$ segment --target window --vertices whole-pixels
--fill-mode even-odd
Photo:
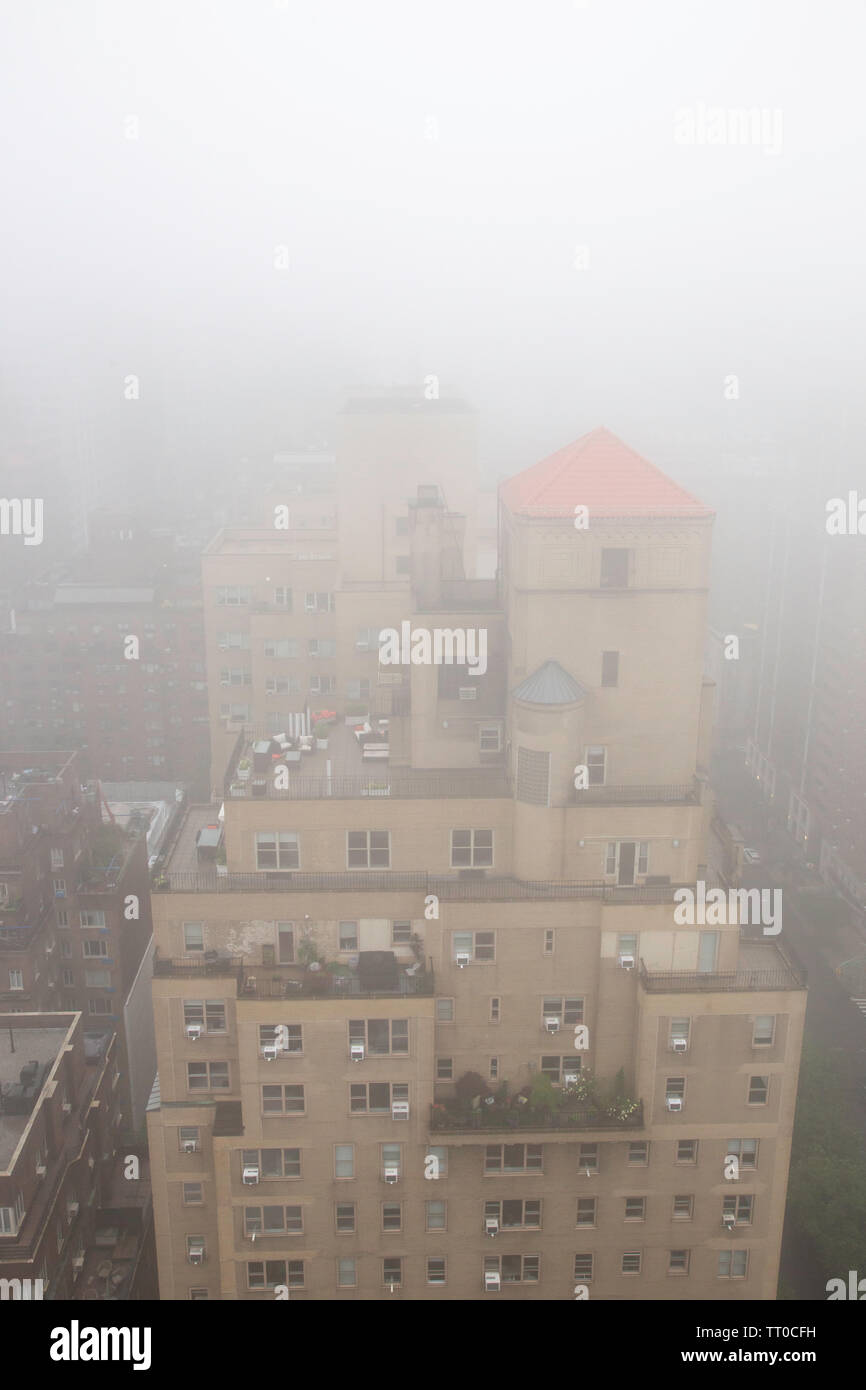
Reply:
[[[692,1195],[678,1195],[673,1198],[672,1218],[678,1220],[691,1220],[693,1216],[693,1202],[694,1200]]]
[[[684,1099],[685,1095],[686,1078],[678,1076],[676,1077],[668,1077],[666,1080],[665,1091],[666,1099]]]
[[[542,1171],[543,1146],[534,1144],[506,1144],[502,1145],[486,1145],[484,1171],[488,1173],[518,1173],[530,1171]]]
[[[105,927],[105,912],[102,910],[89,910],[85,911],[81,911],[79,915],[80,925],[83,927],[92,927],[101,928]]]
[[[336,677],[332,675],[321,675],[317,674],[310,677],[309,686],[310,692],[314,694],[335,694],[337,687]]]
[[[641,1252],[624,1252],[621,1258],[621,1272],[625,1275],[636,1275],[641,1273]]]
[[[582,1171],[588,1170],[591,1174],[599,1172],[599,1164],[598,1143],[583,1143],[579,1145],[578,1160],[578,1169]]]
[[[584,1001],[582,997],[544,997],[542,1003],[542,1020],[553,1016],[566,1026],[584,1023]]]
[[[499,1080],[499,1060],[496,1056],[489,1059],[488,1075],[490,1080]]]
[[[645,1166],[649,1161],[649,1141],[639,1141],[637,1142],[630,1142],[628,1148],[627,1161],[629,1164]]]
[[[83,949],[83,956],[86,958],[108,958],[108,942],[104,939],[100,939],[92,940],[84,939],[82,943]]]
[[[203,1204],[203,1184],[200,1182],[185,1182],[182,1184],[183,1202],[184,1205]]]
[[[676,1161],[680,1163],[696,1163],[698,1154],[698,1140],[677,1140]]]
[[[329,592],[315,592],[307,591],[305,597],[305,611],[309,613],[316,613],[333,612],[336,608],[335,595]]]
[[[746,1278],[748,1268],[748,1250],[724,1250],[719,1252],[718,1263],[718,1278]]]
[[[250,670],[246,668],[229,668],[220,668],[219,677],[221,685],[243,686],[252,684],[252,675]]]
[[[270,659],[296,659],[298,655],[298,641],[293,638],[282,638],[280,639],[265,639],[264,644],[264,657]]]
[[[285,922],[277,922],[278,964],[289,964],[294,962],[294,935],[293,924]]]
[[[249,1236],[253,1234],[262,1235],[303,1234],[303,1208],[299,1205],[288,1206],[276,1205],[248,1207],[244,1208],[245,1235]]]
[[[383,1284],[398,1287],[402,1285],[402,1268],[403,1262],[401,1257],[388,1257],[383,1260]]]
[[[560,1083],[565,1071],[579,1072],[581,1068],[581,1058],[572,1054],[565,1057],[549,1055],[542,1056],[540,1060],[540,1072],[549,1077],[552,1082]]]
[[[447,1176],[448,1168],[448,1151],[446,1147],[436,1146],[428,1146],[426,1155],[435,1157],[439,1165],[438,1170],[440,1179]]]
[[[248,1289],[272,1289],[282,1285],[290,1288],[304,1288],[304,1262],[300,1260],[268,1260],[247,1262]]]
[[[426,1217],[426,1231],[446,1230],[447,1216],[447,1203],[443,1200],[434,1199],[426,1201],[425,1205]]]
[[[590,1253],[575,1254],[574,1261],[573,1277],[576,1281],[587,1282],[592,1280],[593,1276],[593,1255]]]
[[[178,1129],[178,1147],[182,1152],[186,1143],[193,1143],[198,1147],[200,1144],[200,1132],[199,1127],[187,1126],[180,1126]]]
[[[377,627],[361,627],[356,630],[355,648],[359,651],[376,651],[379,647],[379,637],[380,629]]]
[[[60,928],[68,928],[68,911],[65,909],[62,910],[58,909],[56,918],[57,926]]]
[[[212,1090],[229,1088],[229,1062],[202,1062],[187,1062],[187,1084],[189,1090]]]
[[[337,1263],[338,1273],[338,1278],[337,1282],[339,1287],[351,1287],[355,1286],[357,1282],[356,1267],[356,1261],[354,1257],[340,1258]]]
[[[520,1199],[500,1201],[487,1201],[484,1207],[484,1218],[496,1218],[503,1229],[528,1228],[541,1228],[541,1201],[536,1199],[525,1201]]]
[[[433,1285],[444,1285],[446,1282],[446,1261],[444,1257],[428,1257],[426,1262],[427,1278],[427,1283]]]
[[[62,869],[64,866],[64,853],[62,848],[52,848],[50,852],[51,870]]]
[[[453,1080],[453,1059],[450,1057],[437,1057],[436,1062],[436,1079],[439,1081],[449,1081]]]
[[[733,1216],[737,1224],[751,1225],[753,1220],[754,1199],[753,1195],[737,1195],[723,1197],[723,1216]]]
[[[681,1050],[674,1047],[674,1044],[678,1041],[688,1045],[690,1033],[690,1019],[686,1018],[670,1019],[669,1040],[669,1045],[676,1050]]]
[[[619,658],[619,651],[602,651],[602,660],[601,685],[605,687],[614,687],[618,685]]]
[[[347,680],[347,699],[351,701],[369,701],[371,690],[371,681],[367,678],[360,678]]]
[[[392,945],[405,944],[411,943],[412,939],[412,925],[411,920],[402,920],[398,921],[392,921],[392,930],[391,937]]]
[[[775,1016],[759,1016],[754,1019],[753,1028],[752,1045],[756,1047],[761,1046],[772,1046],[775,1035]]]
[[[499,725],[481,725],[479,728],[479,752],[499,753],[501,746],[501,730]]]
[[[488,867],[493,865],[493,829],[452,829],[451,834],[451,867]]]
[[[247,586],[217,586],[215,590],[215,599],[217,606],[239,606],[249,604],[252,599],[252,590]]]
[[[543,953],[546,955],[553,955],[555,947],[555,929],[546,929],[544,932],[544,938]]]
[[[492,1023],[500,1023],[500,997],[495,996],[490,998],[489,1021]]]
[[[590,786],[603,785],[605,781],[606,769],[606,748],[602,746],[588,746],[586,750],[585,761],[588,772],[588,782]]]
[[[24,987],[24,982],[23,971],[19,969],[9,969],[9,991],[22,991]]]
[[[604,588],[612,587],[623,588],[628,586],[629,562],[630,550],[621,548],[603,548],[601,554],[601,569],[600,586]]]
[[[249,650],[250,644],[249,634],[239,633],[224,632],[219,634],[217,639],[220,649],[232,649]]]
[[[638,938],[637,934],[618,934],[617,939],[617,956],[625,955],[637,960],[638,952]]]
[[[356,1208],[354,1203],[337,1203],[335,1209],[336,1231],[342,1233],[354,1233],[356,1229]]]
[[[265,683],[265,690],[267,695],[290,695],[299,694],[301,688],[300,677],[289,676],[287,677],[267,677]],[[272,728],[276,722],[280,724],[284,722],[281,716],[271,714]]]
[[[56,897],[65,897],[66,891],[65,879],[59,878],[55,878],[53,881],[53,889]]]
[[[297,869],[299,865],[299,836],[297,832],[285,831],[260,831],[255,834],[257,869]]]
[[[259,1044],[260,1048],[276,1046],[282,1054],[297,1055],[303,1054],[303,1047],[302,1026],[297,1024],[268,1024],[259,1026]]]
[[[186,953],[202,952],[204,950],[203,923],[199,922],[184,922],[183,927],[184,948]]]
[[[390,831],[363,830],[347,832],[347,868],[382,868],[386,869],[390,867]]]
[[[441,1023],[454,1021],[454,998],[438,998],[436,1001],[436,1020]]]
[[[192,1301],[209,1301],[209,1289],[202,1287],[192,1287],[189,1291],[189,1299]]]
[[[339,1179],[353,1179],[355,1175],[354,1166],[354,1144],[336,1144],[335,1149],[335,1177]]]
[[[88,1000],[88,1011],[91,1016],[108,1016],[112,1014],[112,1002],[108,999],[98,998]]]
[[[495,932],[477,932],[452,932],[453,954],[455,960],[459,954],[468,954],[474,961],[495,961]]]
[[[670,1250],[668,1253],[668,1274],[687,1275],[689,1271],[690,1251],[682,1249]]]
[[[221,1000],[208,1000],[206,1001],[184,1001],[184,1026],[197,1025],[209,1033],[226,1033],[226,1027],[225,1003]]]
[[[579,1198],[577,1202],[577,1211],[576,1224],[578,1227],[583,1226],[594,1227],[596,1223],[597,1200],[594,1196],[593,1197]]]
[[[273,602],[275,606],[279,606],[291,611],[293,604],[291,588],[284,586],[279,586],[273,589]]]
[[[301,1114],[305,1112],[305,1100],[304,1085],[262,1085],[262,1114]]]
[[[627,1221],[644,1221],[646,1218],[646,1198],[642,1196],[637,1197],[626,1197],[625,1202],[624,1219]]]
[[[112,978],[110,970],[85,970],[84,975],[85,986],[89,988],[108,988],[111,986]]]
[[[406,1055],[409,1051],[409,1019],[369,1019],[369,1020],[349,1020],[349,1043],[363,1043],[371,1055],[386,1055],[391,1054]]]
[[[358,925],[356,921],[341,921],[339,924],[339,951],[358,951]]]
[[[69,969],[62,969],[62,985],[65,987],[75,987],[75,975],[73,970]]]
[[[350,1084],[350,1110],[354,1113],[389,1113],[394,1101],[408,1101],[408,1083],[369,1082]]]
[[[308,653],[311,658],[332,658],[336,656],[336,642],[332,639],[327,639],[316,638],[308,640]]]
[[[746,1168],[753,1169],[757,1168],[758,1139],[732,1139],[727,1142],[725,1154],[738,1157],[740,1169]]]
[[[299,1178],[301,1174],[301,1151],[297,1148],[282,1149],[278,1148],[268,1148],[259,1150],[241,1150],[241,1166],[259,1167],[261,1179]]]
[[[760,1105],[766,1105],[768,1102],[769,1084],[769,1076],[753,1076],[749,1078],[748,1101],[749,1104]]]
[[[72,956],[72,947],[70,941],[63,941],[61,944],[61,954],[64,959],[70,959]],[[85,946],[90,945],[97,944],[105,946],[106,943],[102,942],[96,943],[84,942]]]
[[[484,1257],[484,1273],[494,1272],[500,1274],[501,1283],[534,1283],[540,1280],[540,1257],[535,1255],[510,1255]]]
[[[0,1235],[16,1235],[23,1220],[25,1211],[23,1197],[19,1192],[16,1198],[15,1205],[0,1207]]]
[[[400,1231],[402,1228],[402,1203],[387,1202],[382,1204],[382,1231]]]

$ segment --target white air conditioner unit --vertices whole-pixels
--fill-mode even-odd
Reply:
[[[461,701],[477,700],[477,687],[473,686],[467,687],[458,687],[458,696]]]
[[[672,1113],[682,1111],[683,1107],[683,1101],[682,1097],[676,1096],[666,1096],[666,1105],[667,1111]]]
[[[618,961],[620,968],[628,970],[633,969],[635,965],[635,959],[633,955],[621,954],[618,959]]]
[[[275,1044],[262,1046],[261,1053],[262,1057],[265,1061],[272,1062],[276,1060],[279,1050]]]
[[[187,1025],[185,1029],[185,1033],[188,1040],[192,1041],[196,1041],[200,1039],[202,1033],[202,1029],[201,1025]]]
[[[408,1120],[409,1116],[409,1103],[406,1101],[393,1101],[391,1108],[392,1119],[397,1120]]]
[[[485,1217],[485,1233],[490,1237],[495,1237],[499,1231],[499,1222],[498,1218],[492,1217]]]
[[[83,1253],[72,1257],[72,1266],[74,1270],[79,1271],[83,1268],[85,1257]]]
[[[204,1245],[197,1245],[189,1247],[188,1254],[188,1263],[195,1265],[199,1265],[203,1263],[204,1255]]]
[[[258,1166],[249,1166],[243,1168],[242,1181],[244,1185],[257,1185],[259,1182],[259,1170]]]
[[[577,1085],[579,1078],[579,1072],[563,1072],[562,1083],[564,1086]]]
[[[484,1283],[485,1291],[500,1291],[501,1283],[500,1274],[497,1272],[485,1272],[484,1279]]]
[[[36,1175],[41,1178],[45,1177],[47,1172],[46,1165],[41,1163],[36,1165],[35,1170]]]
[[[688,1039],[681,1037],[671,1038],[671,1043],[670,1045],[671,1051],[678,1053],[685,1053],[688,1049]]]
[[[198,1143],[194,1140],[183,1140],[182,1151],[187,1154],[198,1152]]]
[[[362,1043],[352,1043],[350,1046],[350,1059],[354,1062],[361,1062],[365,1060],[365,1045]]]
[[[391,1184],[395,1184],[399,1178],[399,1168],[395,1167],[385,1167],[384,1172],[384,1182]]]
[[[76,1199],[67,1203],[67,1211],[71,1218],[78,1215],[80,1208],[80,1204]]]
[[[221,679],[219,683],[222,687],[227,687],[230,685],[230,681],[228,680]]]
[[[560,1028],[560,1020],[556,1017],[544,1017],[544,1026],[549,1033],[557,1033]]]
[[[722,1219],[722,1223],[726,1229],[731,1230],[735,1228],[736,1220],[734,1213],[724,1213]]]
[[[73,1108],[71,1103],[67,1101],[68,1102],[63,1102],[61,1108],[63,1113],[67,1115],[71,1113]]]
[[[456,963],[459,968],[464,968],[470,963],[470,957],[469,953],[463,952],[456,952],[455,959]]]

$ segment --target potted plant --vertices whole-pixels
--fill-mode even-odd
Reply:
[[[252,768],[251,760],[247,757],[243,757],[238,763],[237,768],[237,781],[244,782],[250,779]]]
[[[220,846],[217,852],[216,859],[216,869],[217,875],[222,877],[227,876],[228,871],[227,867],[225,846]]]

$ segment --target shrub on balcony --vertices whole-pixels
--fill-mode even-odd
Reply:
[[[554,1114],[558,1111],[562,1099],[561,1092],[556,1089],[550,1077],[543,1073],[537,1073],[532,1079],[529,1096],[529,1103],[531,1108],[542,1113]]]
[[[455,1095],[458,1102],[465,1107],[469,1107],[476,1097],[483,1099],[490,1095],[489,1087],[482,1076],[478,1072],[468,1071],[461,1076],[455,1083]]]

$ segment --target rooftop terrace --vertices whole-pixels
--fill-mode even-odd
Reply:
[[[33,1028],[16,1026],[11,1015],[3,1015],[0,1030],[0,1129],[0,1172],[8,1168],[13,1155],[28,1124],[46,1077],[68,1035],[68,1025],[48,1028],[38,1027]],[[20,1073],[31,1061],[38,1064],[35,1094],[29,1097],[21,1090]],[[8,1113],[5,1107],[11,1103],[21,1106],[22,1113]]]

